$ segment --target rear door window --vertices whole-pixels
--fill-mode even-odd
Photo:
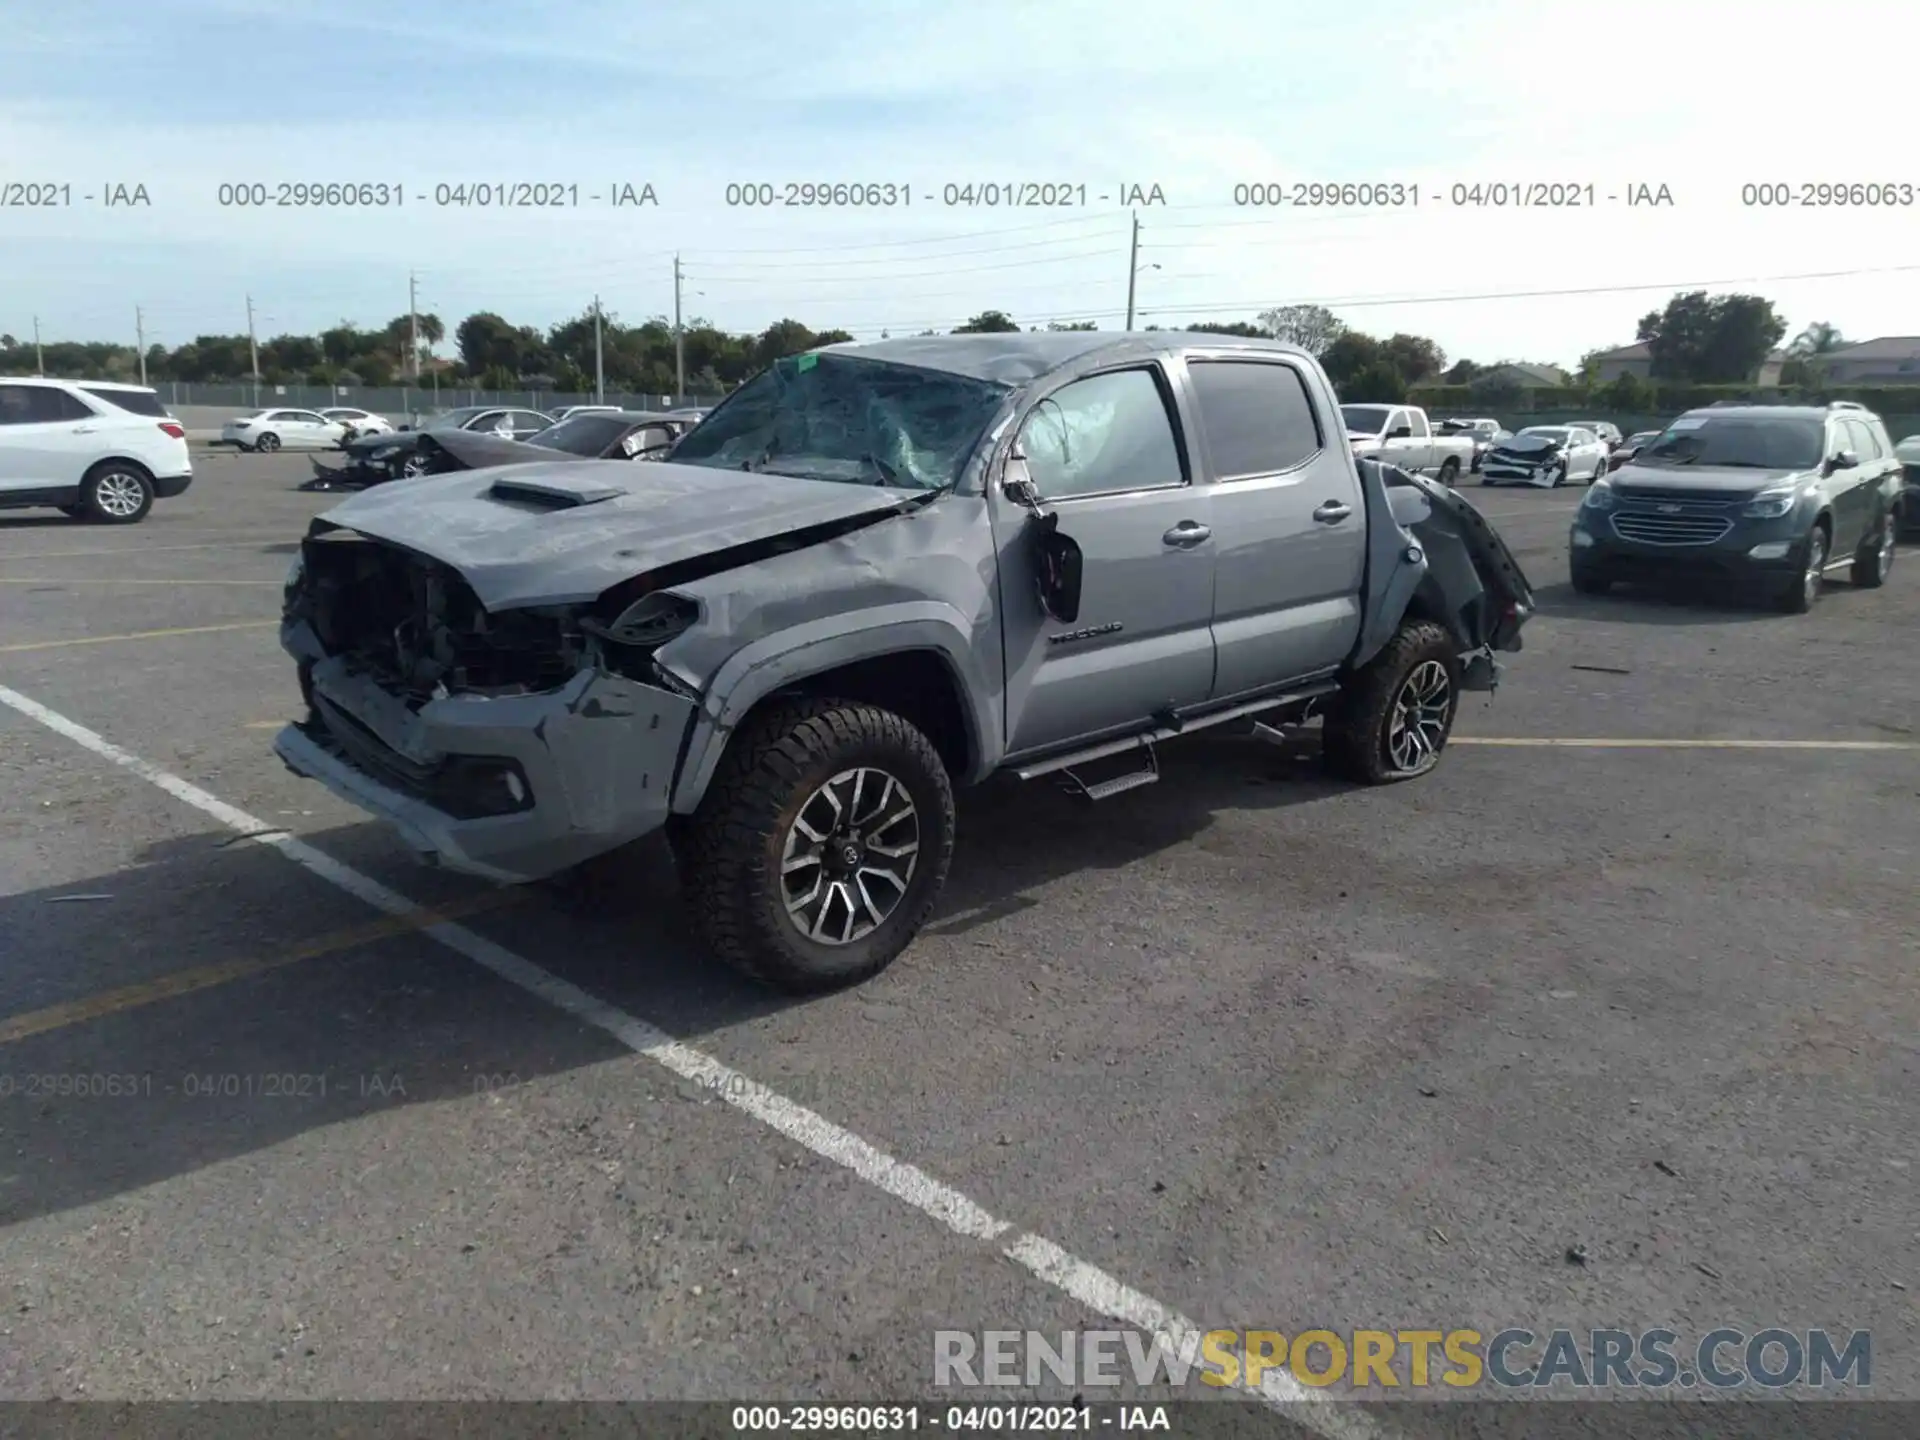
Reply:
[[[81,386],[83,393],[119,409],[133,414],[155,418],[168,418],[169,412],[156,393],[150,391],[113,389]]]
[[[1230,480],[1281,472],[1305,462],[1324,448],[1324,439],[1302,377],[1294,367],[1283,362],[1191,360],[1188,366],[1215,479]]]

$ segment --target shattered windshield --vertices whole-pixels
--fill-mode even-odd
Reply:
[[[804,478],[933,490],[952,486],[1007,393],[1000,385],[963,376],[828,352],[811,352],[781,360],[746,384],[681,440],[672,457],[675,462],[776,473]]]
[[[1696,416],[1683,417],[1635,456],[1636,464],[1677,464],[1782,470],[1808,470],[1818,467],[1824,458],[1825,430],[1821,420],[1809,418]]]

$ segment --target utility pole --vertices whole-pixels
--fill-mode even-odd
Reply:
[[[602,405],[605,400],[603,339],[602,330],[602,311],[600,298],[597,294],[593,301],[595,353],[595,402]]]
[[[260,378],[253,303],[250,294],[246,297],[251,373],[253,393],[252,405],[258,408]]]
[[[140,385],[147,387],[147,348],[145,342],[143,312],[141,307],[136,306],[136,328]]]
[[[1136,285],[1139,264],[1138,260],[1140,227],[1137,209],[1132,212],[1131,240],[1127,300],[1127,308],[1125,328],[1129,332],[1134,329]]]
[[[410,363],[409,372],[416,386],[419,378],[419,321],[417,299],[417,274],[410,272],[409,279]]]
[[[36,355],[36,375],[44,378],[44,359],[42,351],[39,322],[37,315],[33,317],[34,344]]]
[[[686,388],[683,327],[682,322],[682,286],[683,276],[680,258],[677,253],[674,259],[674,329],[676,372],[676,400],[684,403]]]

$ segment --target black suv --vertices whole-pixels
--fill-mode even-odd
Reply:
[[[1868,588],[1884,584],[1893,561],[1903,469],[1881,420],[1862,406],[1839,401],[1824,407],[1719,404],[1685,413],[1608,478],[1596,480],[1576,513],[1570,535],[1570,571],[1576,591],[1600,595],[1618,581],[1713,573],[1762,591],[1780,608],[1797,614],[1812,607],[1826,573],[1847,566],[1854,584]]]

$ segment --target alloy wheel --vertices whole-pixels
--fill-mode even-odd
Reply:
[[[1452,682],[1445,666],[1436,660],[1428,660],[1415,667],[1402,684],[1391,709],[1386,739],[1387,753],[1398,771],[1413,772],[1432,766],[1446,737],[1452,706]]]
[[[789,825],[781,860],[782,897],[789,920],[806,940],[841,947],[866,938],[886,922],[905,897],[917,864],[921,838],[919,813],[907,788],[891,774],[877,768],[863,767],[839,772],[808,796]]]
[[[94,492],[100,510],[115,518],[128,518],[139,513],[146,500],[145,488],[139,478],[124,472],[109,472],[96,479]]]

